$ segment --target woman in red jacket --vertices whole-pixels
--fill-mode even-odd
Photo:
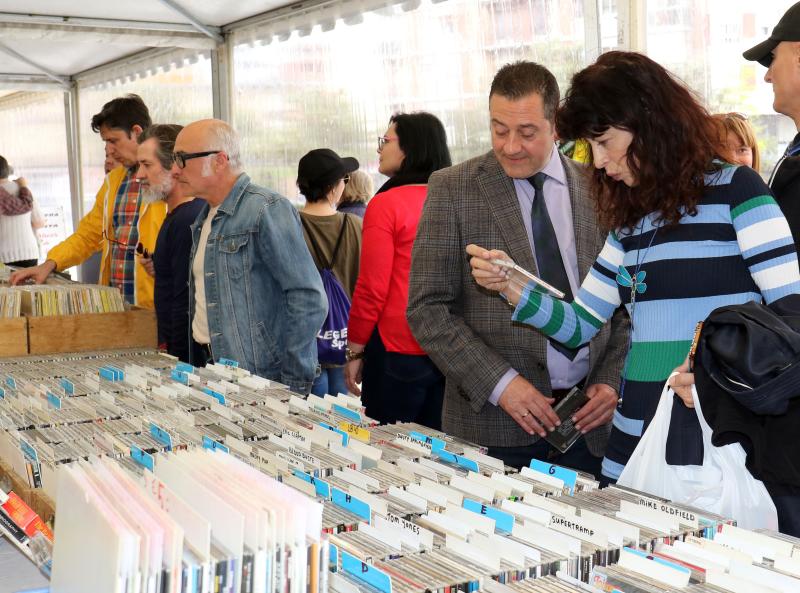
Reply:
[[[350,392],[361,394],[368,415],[384,423],[401,421],[416,422],[436,429],[440,427],[444,378],[414,338],[406,320],[411,252],[427,191],[428,178],[435,171],[451,165],[444,127],[436,117],[428,113],[394,114],[385,135],[378,138],[379,172],[390,177],[368,204],[363,223],[361,265],[350,312],[345,378]],[[356,386],[362,381],[362,391]]]

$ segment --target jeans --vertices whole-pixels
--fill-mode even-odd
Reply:
[[[444,377],[427,355],[409,355],[386,351],[385,347],[376,328],[367,345],[364,365],[362,373],[362,401],[366,408],[367,415],[383,423],[408,422],[415,422],[436,430],[441,430],[441,413],[444,394]]]
[[[546,462],[581,471],[593,475],[598,480],[600,473],[602,458],[594,456],[588,449],[584,438],[580,438],[564,454],[553,448],[546,440],[541,439],[530,445],[518,447],[488,447],[488,455],[500,459],[507,465],[519,469],[524,466],[529,466],[531,459],[535,458]]]
[[[321,397],[327,394],[336,395],[340,393],[348,394],[344,378],[344,367],[331,367],[327,368],[323,367],[319,376],[314,381],[311,390],[311,394]]]

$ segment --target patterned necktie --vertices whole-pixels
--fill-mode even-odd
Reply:
[[[560,252],[557,237],[548,212],[543,193],[543,187],[546,175],[540,172],[528,179],[535,191],[531,212],[531,224],[535,253],[539,276],[548,283],[565,293],[564,302],[569,304],[573,299],[568,278]],[[551,345],[558,351],[571,360],[577,355],[578,350],[569,348],[554,340],[550,340]]]

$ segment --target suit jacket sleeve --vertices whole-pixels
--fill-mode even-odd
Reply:
[[[469,400],[472,408],[477,412],[483,407],[495,386],[511,366],[467,324],[462,316],[464,282],[472,282],[464,243],[460,233],[458,212],[454,206],[453,193],[448,180],[447,173],[443,171],[432,176],[429,182],[428,193],[413,248],[409,285],[408,320],[413,335],[449,381],[457,381],[463,393]]]

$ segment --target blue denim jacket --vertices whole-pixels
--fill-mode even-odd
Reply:
[[[215,359],[226,358],[239,362],[240,366],[262,377],[280,382],[299,392],[308,393],[317,372],[317,352],[316,337],[327,314],[327,301],[320,277],[304,240],[297,212],[287,199],[272,191],[252,184],[248,175],[242,173],[213,218],[205,254],[205,285],[211,346]],[[210,208],[206,204],[192,227],[191,262],[195,255],[202,226]],[[190,273],[191,312],[193,316],[195,304],[194,279]]]

